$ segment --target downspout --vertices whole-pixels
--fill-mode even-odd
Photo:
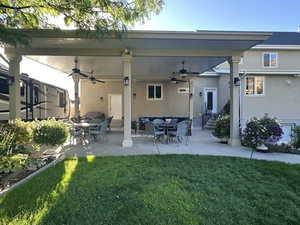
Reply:
[[[243,96],[243,92],[242,85],[245,83],[243,82],[244,78],[248,75],[247,74],[245,71],[242,76],[241,74],[240,81],[241,79],[240,86],[240,93],[239,98],[240,102],[239,109],[239,116],[240,130],[242,127],[241,121],[241,117],[243,114],[243,102],[242,98]]]

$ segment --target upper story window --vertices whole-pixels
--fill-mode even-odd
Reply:
[[[247,76],[245,80],[245,95],[251,96],[256,95],[264,95],[264,77],[258,76]]]
[[[263,53],[263,67],[269,67],[267,68],[277,67],[278,65],[278,53]]]
[[[161,84],[147,84],[147,100],[162,100],[163,98],[163,85]]]

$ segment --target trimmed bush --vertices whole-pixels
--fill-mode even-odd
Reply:
[[[34,122],[33,135],[33,140],[36,144],[43,145],[49,145],[53,146],[62,145],[67,139],[69,134],[69,130],[68,126],[64,123],[59,121],[57,121],[54,119],[48,119],[50,120],[38,121]]]
[[[214,136],[221,139],[224,138],[229,138],[230,136],[230,117],[229,115],[225,115],[223,116],[219,116],[217,120],[216,121],[216,125],[214,130],[213,133]]]
[[[28,122],[25,122],[19,119],[16,120],[12,121],[10,121],[7,125],[8,129],[14,130],[15,136],[14,140],[17,145],[21,145],[28,144],[32,142],[32,123]]]
[[[293,136],[294,136],[292,144],[296,149],[300,148],[300,126],[296,126],[293,130]]]

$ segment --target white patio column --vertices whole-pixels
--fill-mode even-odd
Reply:
[[[18,118],[21,118],[21,107],[20,86],[20,63],[22,59],[22,56],[14,52],[5,52],[6,55],[9,60],[9,75],[13,77],[13,81],[12,79],[9,86],[9,118],[10,120],[14,120]]]
[[[79,76],[78,74],[74,74],[73,76],[74,84],[74,92],[75,96],[74,94],[75,103],[74,108],[75,118],[79,118],[80,116],[80,109],[79,104],[80,106],[79,91],[79,80],[80,82]]]
[[[132,141],[131,132],[131,106],[132,102],[131,87],[132,82],[131,69],[132,54],[127,50],[123,53],[122,57],[123,65],[123,87],[124,105],[123,110],[124,108],[123,116],[124,114],[124,135],[122,145],[124,147],[131,147],[133,143]]]
[[[229,59],[230,69],[230,135],[229,144],[232,146],[237,146],[241,145],[240,140],[239,113],[239,86],[235,84],[235,79],[236,77],[238,82],[239,78],[239,68],[240,56],[233,56]]]

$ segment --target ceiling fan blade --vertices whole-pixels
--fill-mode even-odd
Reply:
[[[73,76],[74,73],[73,72],[69,74],[68,77]]]
[[[105,81],[100,80],[96,79],[94,80],[101,83],[105,83]]]
[[[78,74],[86,78],[90,77],[89,76],[81,72],[78,72]]]

